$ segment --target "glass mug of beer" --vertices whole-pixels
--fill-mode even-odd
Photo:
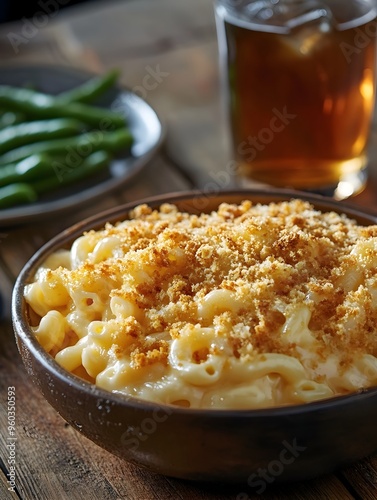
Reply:
[[[242,185],[248,185],[248,180],[274,186],[287,187],[330,195],[341,200],[358,193],[365,187],[367,177],[368,145],[375,101],[375,77],[377,26],[375,0],[216,0],[215,8],[221,70],[237,169],[237,177]]]

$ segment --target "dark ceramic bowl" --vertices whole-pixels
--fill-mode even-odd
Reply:
[[[129,210],[141,201],[102,213],[66,230],[48,243],[31,258],[20,274],[14,288],[12,314],[18,347],[27,371],[42,392],[45,398],[67,422],[101,447],[126,460],[166,475],[193,480],[239,482],[257,487],[262,469],[276,481],[301,480],[324,474],[377,451],[377,434],[374,429],[377,418],[377,388],[355,394],[303,405],[263,410],[222,410],[188,409],[167,406],[163,407],[137,399],[107,392],[65,371],[39,345],[30,328],[23,294],[24,286],[32,281],[35,271],[50,253],[62,247],[67,247],[84,231],[92,228],[99,229],[108,221],[114,222],[126,218]],[[182,211],[200,212],[215,209],[221,201],[238,202],[244,199],[265,203],[290,199],[296,197],[308,200],[321,210],[343,212],[356,219],[362,224],[377,224],[377,218],[344,204],[316,196],[284,190],[243,190],[208,195],[199,192],[175,194],[143,200],[156,207],[163,202],[175,202]]]

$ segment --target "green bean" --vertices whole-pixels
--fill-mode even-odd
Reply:
[[[0,131],[0,155],[18,147],[35,142],[45,140],[68,137],[76,135],[83,131],[84,125],[80,121],[70,118],[57,119],[34,121],[23,123],[8,127]]]
[[[28,184],[24,183],[14,183],[0,188],[0,209],[9,208],[16,205],[35,202],[38,196],[36,192],[33,187]]]
[[[63,163],[54,162],[52,164],[56,175],[38,181],[32,182],[31,185],[36,193],[41,194],[52,191],[60,187],[71,184],[93,175],[108,166],[111,160],[111,156],[107,151],[100,150],[91,154],[75,167],[69,167]]]
[[[109,122],[116,127],[125,127],[125,119],[121,114],[102,108],[74,102],[70,103],[60,103],[56,97],[51,96],[28,89],[11,87],[6,85],[0,85],[0,107],[15,111],[24,113],[28,118],[33,119],[66,118],[74,118],[87,124],[92,126],[101,128],[101,125],[104,121]]]
[[[101,171],[108,166],[111,160],[111,156],[107,151],[99,150],[83,159],[81,163],[74,167],[69,167],[57,161],[53,161],[49,163],[49,169],[44,170],[44,166],[39,172],[41,179],[37,181],[37,166],[30,176],[31,182],[25,182],[28,176],[29,170],[25,169],[26,176],[22,174],[18,177],[23,181],[17,181],[0,188],[0,209],[3,209],[22,204],[31,203],[37,201],[40,195],[52,192],[57,189],[74,183],[89,177]],[[47,173],[51,174],[46,176]]]
[[[47,155],[41,154],[36,155],[32,155],[17,163],[7,165],[0,168],[0,186],[4,186],[10,184],[18,182],[28,182],[32,180],[42,179],[47,176],[54,174],[54,170],[52,165],[53,159]]]
[[[101,96],[114,85],[119,77],[120,72],[117,68],[113,70],[109,71],[103,75],[93,77],[83,84],[72,89],[61,93],[57,96],[57,100],[61,103],[68,103],[72,102],[89,103],[93,102]]]
[[[17,162],[31,155],[41,153],[45,153],[53,155],[65,156],[76,160],[87,156],[91,153],[102,149],[114,153],[123,150],[129,149],[133,141],[131,133],[128,129],[124,128],[109,132],[92,131],[70,138],[60,139],[38,142],[20,147],[8,152],[0,157],[0,165],[3,165]]]
[[[15,125],[21,123],[25,121],[25,117],[22,113],[10,111],[5,111],[3,110],[0,117],[0,129],[4,129],[6,127]]]

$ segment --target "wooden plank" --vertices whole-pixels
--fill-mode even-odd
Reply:
[[[377,455],[366,459],[345,469],[340,473],[340,477],[347,482],[359,496],[362,500],[375,500],[377,497]]]
[[[13,490],[13,486],[9,483],[8,484],[9,478],[0,470],[0,498],[10,500],[19,500],[19,497],[16,490]]]
[[[190,0],[190,2],[165,0],[154,1],[146,0],[98,3],[94,8],[78,7],[70,11],[64,11],[55,25],[51,24],[49,28],[54,29],[56,25],[69,20],[73,35],[82,40],[96,52],[102,61],[106,61],[116,55],[124,59],[137,55],[162,53],[177,45],[183,45],[195,39],[203,39],[215,37],[214,13],[212,0]],[[101,33],[106,33],[106,37],[98,36],[98,30],[93,30],[93,26],[101,26]]]
[[[10,279],[8,275],[4,271],[1,261],[1,242],[0,245],[0,303],[0,322],[4,318],[10,318],[10,302],[13,284],[13,277]]]

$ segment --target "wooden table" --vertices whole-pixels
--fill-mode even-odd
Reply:
[[[126,463],[99,448],[72,428],[48,405],[28,378],[17,351],[10,322],[9,305],[12,285],[24,263],[41,245],[60,230],[89,215],[121,203],[140,199],[146,196],[196,187],[206,192],[232,187],[232,179],[219,176],[229,158],[229,150],[219,95],[216,34],[211,0],[154,0],[140,0],[128,2],[100,2],[67,9],[45,19],[44,27],[25,33],[25,21],[0,27],[0,61],[18,64],[49,63],[101,71],[116,66],[123,70],[122,83],[133,89],[153,105],[168,127],[166,142],[161,152],[135,179],[122,190],[53,221],[45,221],[12,228],[0,228],[0,288],[6,302],[0,337],[0,428],[1,432],[0,451],[0,498],[39,500],[62,499],[132,499],[136,500],[159,499],[226,499],[245,500],[259,497],[247,484],[229,488],[220,485],[212,488],[160,476]],[[377,499],[377,457],[371,457],[335,473],[312,481],[281,486],[269,485],[264,497],[277,499]],[[8,421],[6,408],[7,392],[12,386],[16,393],[16,493],[8,490],[9,450],[6,446]],[[377,213],[377,163],[373,158],[368,188],[351,202]],[[16,47],[11,42],[12,34],[23,36],[23,42]],[[377,143],[374,130],[371,147],[374,159]],[[153,74],[154,81],[146,77]]]

